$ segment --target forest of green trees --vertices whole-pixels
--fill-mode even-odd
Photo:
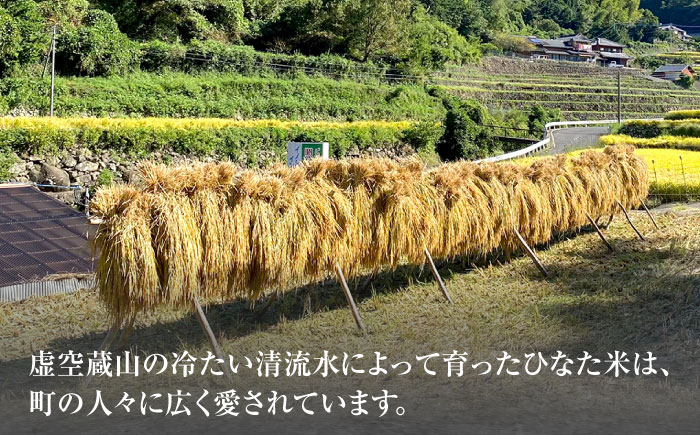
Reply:
[[[107,75],[123,72],[143,64],[167,63],[167,59],[153,57],[194,46],[211,51],[237,47],[266,52],[314,56],[333,55],[356,61],[386,64],[414,72],[438,69],[448,62],[460,64],[477,61],[483,49],[507,49],[509,35],[537,35],[543,37],[555,37],[575,32],[622,41],[651,41],[658,36],[658,19],[651,11],[641,8],[640,0],[391,0],[176,0],[0,0],[0,76],[7,76],[25,65],[41,63],[50,43],[50,28],[55,25],[59,32],[57,50],[59,73],[79,75]],[[678,7],[698,7],[698,0],[668,0],[663,2],[643,2],[653,9],[670,12]]]
[[[700,0],[642,0],[641,6],[650,10],[664,23],[672,23],[680,25],[696,26],[700,26]],[[695,33],[700,33],[700,27],[697,27]]]

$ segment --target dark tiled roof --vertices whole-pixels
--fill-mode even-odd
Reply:
[[[631,59],[629,58],[631,57],[624,53],[622,53],[600,52],[599,55],[604,58],[611,59]]]
[[[609,47],[615,47],[622,48],[626,47],[624,45],[608,39],[604,38],[597,38],[595,42],[595,45],[597,45]]]
[[[42,279],[49,275],[79,273],[92,273],[93,265],[88,240],[89,223],[82,214],[30,186],[0,186],[0,287]]]
[[[665,65],[658,68],[653,72],[655,73],[676,72],[681,72],[690,66],[682,64],[674,64],[672,65]]]

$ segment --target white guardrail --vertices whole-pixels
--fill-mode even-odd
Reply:
[[[553,122],[545,124],[545,138],[541,141],[522,149],[504,154],[475,161],[476,163],[485,162],[496,162],[518,158],[525,157],[548,148],[552,142],[551,133],[554,130],[576,127],[583,127],[604,125],[617,124],[619,120],[593,120],[591,121],[575,121]],[[624,121],[643,121],[664,120],[661,118],[656,118],[652,119],[632,119]]]

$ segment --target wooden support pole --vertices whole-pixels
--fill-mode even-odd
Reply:
[[[451,305],[453,302],[449,293],[447,290],[445,285],[435,265],[432,257],[426,247],[424,250],[426,258],[431,269],[433,275],[438,285],[444,296]]]
[[[599,227],[593,219],[587,212],[586,215],[589,221],[596,231],[604,243],[611,252],[615,252],[612,246],[607,240],[601,231]]]
[[[132,332],[136,317],[136,313],[133,313],[130,317],[125,326],[119,338],[117,346],[118,349],[124,349],[128,343],[130,336]]]
[[[643,241],[645,240],[641,233],[639,232],[632,222],[630,217],[626,209],[620,201],[618,199],[617,203],[622,210],[628,222],[633,229],[641,240]]]
[[[359,329],[364,332],[365,331],[365,327],[361,319],[356,305],[352,296],[346,280],[341,268],[339,264],[336,263],[335,267],[335,271],[339,282],[346,297],[348,303],[350,307],[354,318],[358,328]]]
[[[540,261],[533,250],[529,247],[524,239],[520,234],[518,230],[514,227],[513,229],[520,243],[525,250],[528,255],[536,265],[541,272],[546,278],[550,275],[544,266]]]
[[[358,292],[362,293],[366,291],[367,289],[371,284],[375,277],[375,272],[371,272],[370,274],[361,285],[357,286],[356,287],[355,291]]]
[[[266,303],[255,315],[258,319],[264,316],[278,298],[280,293],[276,292],[271,295]]]
[[[193,300],[193,304],[201,326],[211,345],[217,358],[223,361],[224,367],[224,371],[230,383],[233,382],[233,378],[226,360],[213,332],[206,318],[198,299],[195,297]]]
[[[641,201],[641,203],[645,211],[656,228],[657,229],[659,229],[659,227],[657,223],[644,202],[645,201]]]
[[[612,223],[614,216],[614,214],[611,214],[607,223],[605,226],[605,228],[610,227],[608,226]]]
[[[98,352],[107,352],[117,337],[123,322],[123,319],[119,318],[121,319],[116,319],[108,331],[104,339],[99,348]],[[92,375],[88,374],[83,380],[82,384],[84,389],[88,387],[92,379]]]

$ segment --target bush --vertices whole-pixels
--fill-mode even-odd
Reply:
[[[531,136],[538,137],[544,134],[545,127],[546,123],[562,121],[561,110],[554,108],[545,108],[539,105],[536,105],[532,107],[528,116],[528,128]]]
[[[124,74],[138,65],[138,54],[137,45],[129,40],[127,36],[120,32],[115,20],[109,13],[99,10],[90,10],[83,20],[83,27],[76,29],[68,29],[61,33],[57,39],[56,50],[56,61],[57,69],[60,73],[70,75],[105,76],[116,74]]]
[[[114,174],[110,169],[105,169],[100,172],[95,181],[95,188],[104,187],[108,186],[112,184],[114,180]]]
[[[700,110],[681,110],[677,111],[671,111],[666,115],[665,119],[670,120],[694,119],[700,119]]]
[[[194,72],[199,71],[211,71],[234,72],[248,75],[266,73],[282,76],[312,75],[327,76],[337,79],[346,77],[350,78],[381,79],[388,70],[388,66],[369,62],[362,64],[333,54],[324,54],[317,56],[291,55],[258,51],[251,47],[226,44],[214,41],[192,41],[189,45],[171,44],[158,41],[141,44],[141,69],[145,71],[159,71],[166,68],[176,71]]]
[[[453,28],[426,13],[422,8],[418,8],[413,14],[413,22],[409,29],[407,49],[400,66],[406,73],[419,74],[441,69],[448,63],[454,64],[477,63],[480,59],[482,54],[480,45],[473,41],[468,41]]]
[[[682,75],[681,78],[677,80],[677,83],[682,87],[686,89],[690,89],[694,86],[695,81],[694,77],[686,75]]]
[[[689,137],[700,137],[700,121],[686,120],[651,121],[630,121],[626,122],[618,129],[618,133],[639,138],[653,138],[661,135],[665,135]]]
[[[445,161],[451,161],[463,159],[474,159],[488,156],[497,151],[500,146],[493,136],[490,129],[483,125],[488,124],[489,115],[483,105],[474,100],[461,100],[448,95],[442,94],[444,104],[447,110],[444,122],[444,132],[436,146],[436,150],[441,159]]]
[[[10,2],[1,2],[5,7],[0,6],[0,78],[9,76],[18,67],[38,62],[45,53],[48,43],[48,35],[44,31],[44,25],[35,3],[30,0],[14,0]]]
[[[132,38],[138,40],[156,39],[172,42],[208,39],[212,38],[229,42],[237,42],[247,31],[247,22],[244,16],[243,0],[170,0],[166,1],[158,0],[96,0],[92,1],[113,13],[121,28]]]
[[[15,155],[9,147],[3,146],[0,149],[0,182],[9,180],[12,176],[10,170],[14,164],[18,163],[19,159]]]
[[[662,131],[658,123],[641,121],[629,121],[624,123],[617,129],[617,133],[634,137],[643,138],[652,138],[660,135]]]

